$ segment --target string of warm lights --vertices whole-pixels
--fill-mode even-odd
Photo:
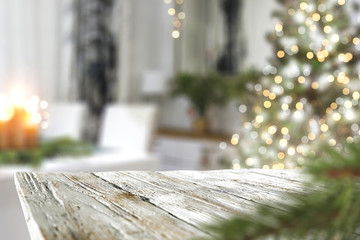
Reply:
[[[172,15],[172,21],[174,29],[173,30],[171,34],[174,39],[175,39],[179,38],[181,34],[180,34],[182,27],[182,22],[185,18],[186,16],[185,12],[181,11],[177,12],[176,8],[177,9],[180,9],[184,2],[184,0],[174,0],[175,4],[175,6],[168,9],[168,13],[171,17]],[[164,0],[164,3],[170,5],[172,2],[172,0]]]
[[[359,104],[360,92],[359,70],[360,48],[360,32],[359,21],[353,22],[349,17],[353,8],[345,0],[331,1],[317,1],[310,0],[301,2],[293,1],[284,1],[284,5],[288,9],[277,12],[278,21],[275,25],[274,32],[269,35],[269,39],[274,46],[275,54],[271,65],[266,66],[263,70],[264,76],[260,82],[249,84],[248,88],[255,93],[253,97],[239,106],[239,111],[245,120],[242,129],[231,137],[230,144],[240,146],[240,157],[233,161],[233,168],[237,169],[241,167],[256,167],[280,169],[285,168],[298,168],[304,165],[304,156],[315,155],[320,145],[325,142],[331,146],[341,150],[344,142],[360,141],[360,128],[358,123],[360,115]],[[225,149],[226,144],[219,147]]]

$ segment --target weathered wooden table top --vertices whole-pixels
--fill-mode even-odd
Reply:
[[[130,171],[95,173],[16,173],[15,178],[16,185],[30,233],[32,239],[172,239],[185,239],[195,237],[210,237],[204,225],[227,219],[235,215],[251,215],[259,205],[266,205],[281,208],[281,204],[274,206],[273,202],[286,201],[286,192],[309,193],[310,189],[305,188],[303,182],[306,177],[301,172],[292,170],[221,170],[204,172],[194,171],[146,172]]]

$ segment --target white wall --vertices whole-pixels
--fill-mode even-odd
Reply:
[[[172,24],[172,17],[168,15],[167,10],[171,5],[165,3],[161,0],[117,0],[114,12],[114,30],[117,34],[119,51],[118,62],[118,100],[124,102],[137,102],[147,100],[141,93],[141,83],[143,75],[150,70],[160,71],[169,79],[176,71],[206,72],[215,62],[220,53],[224,38],[222,34],[224,30],[223,21],[219,7],[219,0],[206,0],[184,1],[183,10],[186,14],[180,39],[175,40],[171,38]],[[74,81],[72,74],[74,44],[71,36],[74,25],[74,14],[72,6],[74,0],[0,0],[0,92],[8,92],[13,85],[18,84],[25,87],[29,94],[39,94],[43,99],[62,101],[70,99],[74,93]],[[254,65],[260,69],[266,64],[266,60],[272,53],[269,43],[265,40],[265,33],[273,27],[270,15],[276,5],[275,0],[245,0],[242,30],[245,31],[247,55],[244,61],[245,66]],[[185,99],[160,98],[161,105],[160,126],[182,128],[187,129],[191,127],[191,122],[187,115],[189,104]],[[213,129],[232,131],[239,119],[233,102],[221,110],[213,110],[213,112],[222,111],[220,115],[225,119],[235,119],[234,123],[224,124],[218,118],[214,118]]]
[[[175,45],[175,71],[183,71],[201,73],[205,73],[212,69],[216,65],[216,61],[222,51],[222,47],[225,41],[223,33],[225,30],[224,28],[221,10],[219,7],[220,0],[198,0],[194,1],[184,1],[182,9],[186,14],[186,17],[183,21],[183,27],[181,30],[181,37],[174,41]]]

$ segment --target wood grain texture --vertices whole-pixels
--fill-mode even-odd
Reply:
[[[210,236],[205,225],[226,219],[236,215],[247,216],[251,217],[256,207],[262,205],[281,208],[282,204],[273,205],[275,201],[285,204],[292,204],[287,198],[288,192],[304,194],[314,190],[303,184],[304,175],[300,171],[274,170],[263,171],[259,170],[221,170],[208,172],[192,171],[148,172],[132,171],[89,173],[16,173],[15,180],[18,192],[30,233],[32,239],[154,239],[184,239]]]

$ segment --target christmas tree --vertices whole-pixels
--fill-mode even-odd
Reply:
[[[261,239],[360,239],[360,188],[359,181],[360,175],[359,112],[359,69],[360,31],[355,12],[359,7],[355,4],[344,0],[332,1],[310,0],[306,1],[290,0],[278,0],[282,8],[273,13],[277,20],[274,31],[268,35],[275,52],[267,67],[263,71],[264,76],[256,83],[249,82],[247,86],[252,93],[239,108],[245,118],[244,127],[239,134],[234,134],[231,141],[234,145],[239,144],[241,159],[233,162],[234,169],[241,165],[268,168],[288,168],[301,167],[304,163],[306,171],[312,176],[308,186],[321,185],[321,190],[314,187],[312,194],[288,194],[289,204],[273,203],[283,208],[261,207],[253,216],[240,216],[209,227],[216,239],[256,240]]]
[[[238,108],[249,120],[244,123],[244,129],[238,134],[234,134],[232,140],[233,145],[239,143],[244,165],[278,168],[293,167],[305,165],[305,169],[312,177],[308,186],[320,185],[322,189],[315,188],[310,195],[288,194],[289,204],[278,208],[262,207],[252,216],[240,216],[209,227],[216,239],[258,240],[265,239],[360,239],[360,187],[359,183],[360,173],[359,116],[359,37],[359,22],[351,17],[356,15],[352,12],[358,9],[356,5],[348,3],[344,0],[332,1],[316,1],[278,0],[283,7],[274,13],[278,21],[274,32],[268,35],[274,47],[275,57],[269,61],[272,65],[264,69],[265,76],[257,83],[247,85],[256,93]],[[240,167],[237,159],[234,163],[234,168]]]
[[[341,150],[346,142],[350,143],[359,141],[359,119],[360,115],[359,106],[360,91],[359,70],[360,44],[360,26],[355,14],[358,7],[355,3],[345,2],[345,0],[310,0],[306,1],[290,0],[277,0],[281,6],[274,14],[277,22],[272,33],[268,34],[268,38],[274,49],[274,55],[269,61],[270,65],[263,69],[263,76],[259,82],[249,82],[246,88],[254,93],[244,100],[239,108],[244,120],[242,129],[232,137],[231,141],[234,145],[239,144],[240,154],[240,159],[233,162],[233,167],[292,168],[301,167],[309,156],[314,156],[319,153],[319,146],[323,143]]]

